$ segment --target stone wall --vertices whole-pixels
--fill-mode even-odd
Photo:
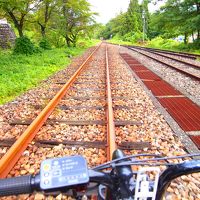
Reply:
[[[16,36],[14,32],[8,23],[4,22],[1,22],[0,25],[0,47],[3,48],[9,48],[13,45],[16,38]]]

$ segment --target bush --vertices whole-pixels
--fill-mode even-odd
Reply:
[[[149,46],[154,48],[158,48],[164,43],[164,39],[161,37],[159,36],[153,39],[149,42]]]
[[[64,54],[68,55],[66,56],[70,58],[76,55],[76,48],[74,47],[67,47],[64,52],[66,53]]]
[[[87,47],[87,43],[85,41],[82,41],[78,42],[77,46],[81,48],[86,48]]]
[[[193,49],[200,49],[200,39],[196,39],[194,42],[189,44],[189,46]]]
[[[156,48],[169,49],[173,49],[180,45],[181,43],[176,41],[172,39],[163,39],[163,38],[159,36],[160,37],[157,37],[151,40],[148,45],[150,47]]]
[[[123,36],[123,38],[124,40],[130,42],[134,43],[142,40],[143,38],[143,34],[140,32],[130,32],[126,34]]]
[[[14,53],[19,54],[24,54],[28,55],[29,54],[34,54],[32,53],[36,52],[36,48],[35,48],[33,43],[32,43],[28,37],[24,36],[22,37],[20,37],[15,40]]]
[[[59,48],[64,47],[66,44],[66,42],[63,36],[61,36],[58,32],[54,31],[51,31],[51,29],[48,35],[48,40],[50,44],[54,47]]]
[[[51,49],[51,46],[48,40],[46,39],[48,38],[43,37],[39,44],[39,45],[42,49],[49,50]]]

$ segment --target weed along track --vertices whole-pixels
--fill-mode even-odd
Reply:
[[[133,154],[143,152],[161,154],[169,156],[185,154],[185,146],[176,135],[165,120],[163,116],[157,109],[138,80],[133,76],[132,72],[121,57],[119,53],[122,48],[102,42],[82,64],[77,62],[70,67],[65,71],[60,72],[45,83],[44,87],[34,90],[27,95],[21,97],[20,104],[17,100],[1,108],[1,127],[2,135],[0,141],[1,158],[0,163],[0,176],[3,177],[38,173],[41,161],[48,158],[79,154],[85,157],[90,167],[103,163],[111,159],[111,153],[117,148],[123,149],[126,154]],[[175,189],[178,184],[184,185],[186,180],[181,179],[171,186],[168,191],[172,199],[177,192],[180,200],[184,195],[181,188]],[[191,198],[195,195],[199,198],[200,192],[196,182],[191,181],[185,193]],[[32,195],[20,195],[20,197],[7,197],[6,199],[12,198],[29,199],[47,199],[47,195],[37,193]],[[194,175],[190,175],[190,180],[198,180],[199,174]],[[68,199],[62,194],[54,194],[58,198]],[[17,113],[14,112],[14,107],[8,107],[13,104],[16,105]],[[34,95],[39,91],[40,95]]]

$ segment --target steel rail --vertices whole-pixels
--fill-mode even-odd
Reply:
[[[140,50],[146,51],[152,53],[156,55],[160,55],[159,56],[167,58],[181,63],[184,64],[189,65],[195,68],[196,70],[196,68],[200,68],[200,66],[196,64],[195,64],[185,61],[175,58],[165,55],[162,55],[166,53],[164,52],[162,53],[155,51],[143,48],[143,49]]]
[[[162,53],[162,52],[170,55],[174,55],[187,58],[194,59],[194,60],[198,58],[196,57],[200,57],[200,56],[199,54],[195,54],[183,52],[173,51],[160,49],[154,48],[143,47],[137,46],[128,46],[131,47],[141,49],[150,50],[148,51],[158,52]]]
[[[158,62],[167,66],[171,68],[176,70],[177,71],[190,77],[197,80],[198,81],[200,81],[200,77],[199,76],[195,76],[195,75],[180,69],[172,65],[157,59],[151,56],[141,52],[135,49],[129,47],[127,48],[133,51],[137,51],[136,52],[141,54],[156,61],[157,62]]]
[[[115,136],[115,127],[114,120],[113,107],[111,93],[110,76],[109,68],[108,57],[108,53],[107,44],[106,47],[106,83],[107,89],[106,93],[107,97],[107,111],[106,115],[107,119],[107,145],[108,143],[107,152],[107,160],[112,160],[112,155],[113,151],[117,149],[116,141]]]
[[[164,52],[162,53],[154,51],[143,49],[143,50],[154,54],[157,55],[170,59],[181,63],[184,64],[189,65],[195,68],[195,69],[200,68],[200,66],[196,64],[195,64],[185,61],[175,58],[165,55],[162,55],[166,53]]]
[[[81,65],[78,69],[74,74],[66,83],[54,97],[48,104],[40,113],[37,117],[25,131],[12,146],[5,155],[1,158],[0,163],[0,178],[5,178],[14,166],[21,156],[21,155],[27,147],[28,145],[33,139],[50,115],[61,99],[66,93],[69,88],[75,81],[77,77],[82,71],[86,65],[86,64],[101,45],[101,43],[88,57]]]

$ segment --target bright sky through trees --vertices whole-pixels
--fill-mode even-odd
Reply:
[[[115,16],[121,12],[119,11],[123,11],[123,12],[127,10],[130,0],[88,0],[88,2],[92,5],[91,9],[94,11],[99,13],[99,16],[96,17],[97,22],[99,22],[105,24],[112,18],[117,17]],[[149,11],[152,12],[159,8],[163,4],[162,0],[161,3],[159,0],[158,4],[154,5],[153,4],[149,4]]]
[[[92,8],[91,9],[99,13],[99,16],[96,17],[97,22],[104,23],[104,24],[108,22],[110,19],[115,17],[121,11],[126,11],[128,7],[129,3],[129,0],[88,0],[88,1],[92,6]]]

